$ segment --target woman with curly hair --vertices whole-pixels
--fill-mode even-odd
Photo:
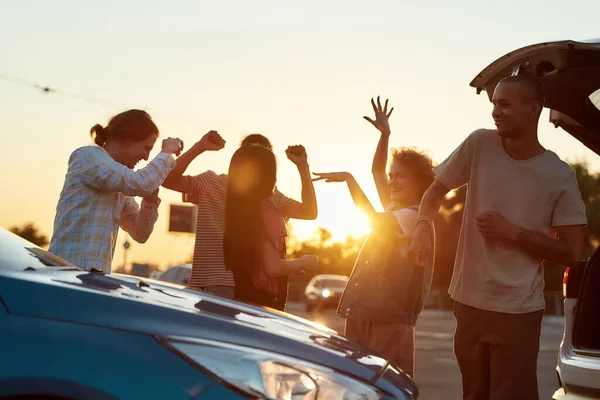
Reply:
[[[424,268],[410,263],[406,256],[417,220],[419,203],[425,191],[434,180],[435,176],[431,158],[416,149],[403,148],[392,151],[392,162],[386,177],[386,169],[389,137],[390,133],[389,118],[393,110],[387,111],[388,101],[383,108],[378,97],[377,104],[371,100],[376,120],[364,117],[380,131],[381,135],[373,161],[372,172],[380,200],[385,212],[378,214],[352,175],[347,172],[315,173],[317,180],[323,179],[327,182],[346,182],[356,206],[366,214],[372,229],[358,256],[354,268],[339,305],[338,311],[346,320],[345,335],[371,348],[393,362],[398,367],[412,376],[414,372],[414,327],[418,316],[422,310],[431,285],[433,269],[433,257],[429,257],[430,261]]]

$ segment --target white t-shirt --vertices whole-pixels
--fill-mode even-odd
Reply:
[[[526,253],[513,243],[484,239],[476,227],[476,216],[489,211],[499,212],[510,222],[529,230],[541,232],[550,236],[554,227],[587,224],[585,208],[580,195],[574,171],[554,153],[549,151],[528,160],[514,160],[505,152],[500,135],[494,130],[480,130],[473,132],[436,170],[437,179],[451,190],[468,183],[466,202],[453,274],[449,292],[454,300],[473,307],[491,311],[520,314],[542,310],[545,304],[543,295],[544,281],[542,260]]]
[[[418,204],[412,207],[402,208],[397,208],[395,203],[391,202],[386,209],[386,211],[390,211],[395,217],[402,231],[397,234],[401,239],[400,244],[402,247],[402,255],[406,257],[413,236],[418,215]]]

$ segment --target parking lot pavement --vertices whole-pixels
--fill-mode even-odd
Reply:
[[[421,315],[416,327],[416,358],[415,379],[420,391],[419,399],[436,400],[460,399],[462,394],[461,387],[461,376],[453,352],[453,337],[455,326],[455,321],[451,311],[443,311],[425,310]],[[538,379],[540,399],[549,399],[558,387],[555,369],[563,328],[563,318],[554,316],[545,317],[543,322],[539,357],[538,362]],[[299,316],[322,324],[341,333],[344,331],[344,321],[335,314],[334,310],[329,309],[321,313],[306,313],[303,303],[289,303],[286,311]]]

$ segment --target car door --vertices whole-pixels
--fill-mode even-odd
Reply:
[[[588,262],[582,273],[575,311],[575,316],[572,331],[572,342],[575,366],[581,366],[579,373],[574,373],[566,380],[571,392],[581,391],[582,395],[592,395],[596,398],[600,398],[600,383],[598,379],[600,373],[600,249],[597,249]]]

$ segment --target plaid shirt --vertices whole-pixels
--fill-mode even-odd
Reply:
[[[59,199],[49,251],[79,267],[88,270],[95,268],[110,273],[119,227],[129,233],[136,242],[144,243],[150,235],[158,216],[158,207],[160,200],[156,203],[142,202],[141,209],[132,196],[148,196],[159,187],[176,163],[170,154],[160,153],[145,168],[135,171],[115,161],[104,148],[96,146],[86,146],[75,150],[70,158],[64,185]]]

